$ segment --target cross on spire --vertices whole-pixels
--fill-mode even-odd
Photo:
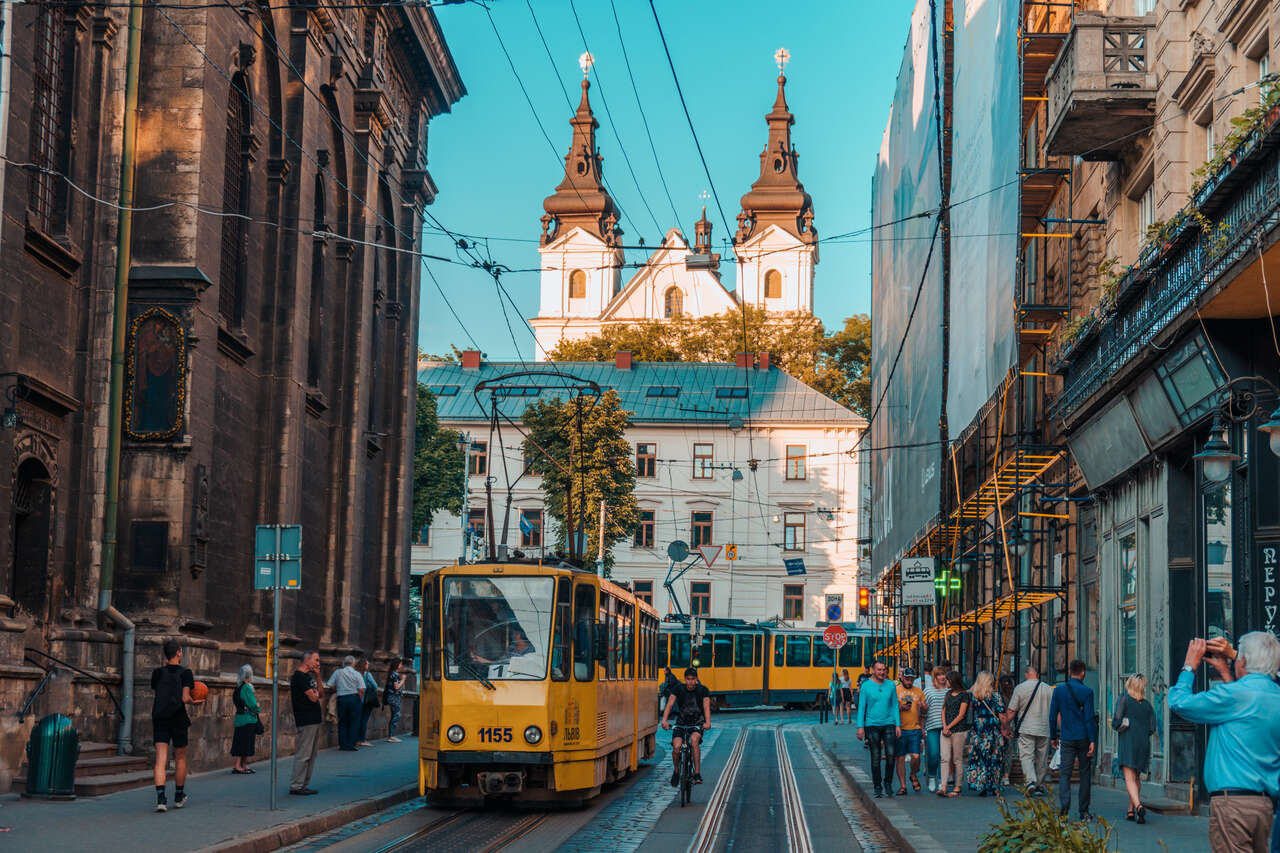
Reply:
[[[784,71],[787,64],[790,58],[790,54],[785,47],[780,47],[773,56],[780,72]]]
[[[594,58],[590,52],[583,52],[578,59],[578,63],[584,75],[584,78],[588,76],[591,68],[595,62]]]

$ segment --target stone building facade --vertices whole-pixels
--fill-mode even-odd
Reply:
[[[31,720],[51,711],[71,715],[84,740],[115,741],[121,720],[106,692],[119,696],[122,678],[137,678],[132,747],[149,749],[150,672],[164,638],[178,635],[188,648],[186,661],[214,690],[193,731],[195,767],[225,761],[235,670],[246,661],[263,675],[270,594],[252,592],[253,530],[258,523],[301,523],[304,531],[301,590],[285,594],[280,640],[284,673],[304,647],[318,648],[327,663],[356,647],[380,658],[400,650],[408,577],[413,395],[420,269],[415,257],[425,210],[438,190],[427,167],[428,125],[466,93],[439,24],[427,8],[320,3],[306,8],[262,5],[147,8],[143,20],[135,208],[129,281],[118,538],[113,604],[138,626],[136,672],[121,673],[121,633],[98,614],[106,484],[108,403],[125,75],[127,8],[55,3],[16,7],[0,222],[0,384],[13,415],[0,433],[0,783],[18,769]],[[21,725],[17,714],[50,663],[45,654],[71,664],[41,692]],[[280,730],[288,751],[292,726]]]

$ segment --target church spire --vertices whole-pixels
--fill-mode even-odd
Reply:
[[[584,74],[580,103],[570,123],[573,130],[571,144],[565,159],[565,174],[555,192],[544,200],[545,215],[541,218],[543,229],[541,242],[544,246],[567,228],[580,227],[612,246],[620,242],[622,231],[618,225],[619,211],[604,186],[602,176],[602,158],[596,150],[596,131],[599,126],[589,103],[589,81],[586,76],[595,60],[588,52],[578,59]]]
[[[791,55],[783,47],[774,54],[780,72],[777,81],[777,93],[772,110],[765,117],[769,128],[767,145],[760,155],[760,176],[741,200],[742,211],[737,218],[739,227],[734,240],[739,243],[771,224],[776,224],[806,242],[815,242],[817,234],[812,227],[812,200],[797,177],[798,155],[791,143],[791,127],[796,121],[788,106],[785,93],[786,77],[782,72]]]

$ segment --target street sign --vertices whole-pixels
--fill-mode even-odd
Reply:
[[[901,602],[903,606],[932,606],[936,604],[935,577],[935,560],[931,557],[903,558],[900,569],[902,597]]]
[[[279,711],[279,691],[277,650],[275,640],[279,635],[280,607],[280,589],[301,589],[302,529],[300,525],[256,525],[254,539],[255,550],[253,576],[255,590],[273,590],[273,629],[268,631],[266,672],[272,687],[272,715],[270,757],[270,810],[277,810],[277,782]]]
[[[718,545],[710,546],[698,546],[698,553],[702,556],[707,567],[711,567],[721,552],[723,546]]]
[[[803,558],[789,558],[784,560],[784,566],[789,576],[798,576],[807,574],[804,563]]]
[[[830,625],[823,631],[823,640],[826,646],[833,649],[839,649],[845,645],[848,640],[848,635],[844,627],[840,625]]]
[[[727,561],[736,561],[738,558],[738,546],[735,544],[728,544],[724,546],[724,556]]]
[[[843,594],[826,594],[825,598],[826,602],[826,613],[827,621],[833,623],[843,621]]]

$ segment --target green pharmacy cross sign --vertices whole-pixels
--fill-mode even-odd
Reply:
[[[950,591],[959,591],[961,587],[961,579],[958,573],[944,569],[938,573],[933,584],[939,593],[945,596]]]

